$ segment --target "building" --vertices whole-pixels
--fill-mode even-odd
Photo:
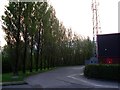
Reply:
[[[120,0],[118,3],[118,33],[120,33]]]
[[[97,47],[98,51],[98,59],[100,63],[104,63],[109,64],[107,63],[112,64],[120,64],[120,33],[112,33],[114,34],[109,34],[97,35],[97,43],[98,49]]]

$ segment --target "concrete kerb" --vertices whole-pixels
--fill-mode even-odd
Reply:
[[[4,86],[15,85],[22,85],[29,84],[27,82],[23,81],[15,81],[11,82],[4,82],[0,83],[0,85]]]

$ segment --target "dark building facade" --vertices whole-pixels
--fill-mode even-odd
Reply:
[[[107,34],[101,35],[97,35],[97,39],[98,51],[98,56],[99,62],[109,64],[107,63],[112,64],[120,64],[120,33],[115,33],[113,34]]]

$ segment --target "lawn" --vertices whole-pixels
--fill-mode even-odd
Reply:
[[[5,73],[1,75],[0,73],[0,77],[2,77],[2,81],[0,78],[0,83],[1,81],[4,82],[8,82],[19,81],[23,81],[24,79],[25,78],[29,76],[34,75],[40,73],[49,71],[54,69],[56,68],[51,68],[49,69],[39,70],[37,73],[34,69],[32,73],[31,73],[28,71],[26,71],[26,74],[23,74],[22,71],[19,71],[19,74],[17,78],[13,78],[13,73]]]
[[[2,82],[2,74],[0,74],[0,82]]]

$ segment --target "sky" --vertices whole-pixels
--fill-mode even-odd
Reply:
[[[72,31],[76,33],[85,37],[89,36],[92,40],[93,33],[92,24],[92,13],[91,6],[92,0],[49,0],[49,2],[54,8],[55,9],[57,18],[61,21],[59,22],[63,22],[64,26],[67,28],[72,28]],[[101,29],[102,33],[101,34],[118,33],[118,3],[120,0],[98,0],[100,4],[98,10],[99,8],[99,16]],[[4,37],[5,35],[1,28],[1,18],[0,21],[0,45],[3,46],[4,46],[5,42]],[[4,12],[4,6],[7,2],[7,0],[4,0],[4,1],[0,3],[0,17]]]

